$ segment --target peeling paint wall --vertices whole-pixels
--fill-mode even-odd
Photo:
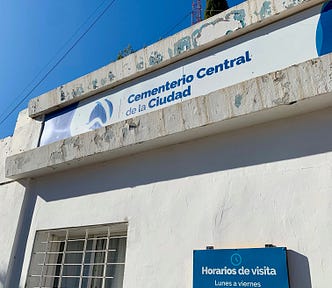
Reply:
[[[117,157],[126,153],[132,153],[137,149],[147,149],[153,145],[167,145],[168,141],[180,142],[186,139],[186,132],[195,129],[195,137],[203,137],[198,133],[204,133],[204,127],[215,125],[222,129],[226,129],[230,125],[245,116],[247,120],[240,123],[241,127],[255,123],[262,122],[279,117],[284,117],[284,113],[304,113],[311,109],[320,109],[326,105],[331,105],[328,101],[332,92],[332,53],[279,71],[270,73],[214,92],[209,94],[185,101],[181,103],[128,120],[119,122],[105,127],[46,145],[7,158],[6,172],[8,177],[21,177],[26,173],[33,175],[37,173],[48,173],[75,166],[88,162],[94,162]],[[303,110],[300,105],[306,105],[309,109]],[[304,104],[309,100],[314,102],[309,105]],[[298,102],[298,106],[289,105]],[[263,116],[268,112],[268,116]],[[200,132],[196,131],[201,128]]]
[[[28,114],[28,109],[20,111],[17,121],[16,125],[12,139],[11,150],[11,154],[15,154],[29,150],[30,150],[38,146],[39,139],[42,128],[42,117],[38,117],[34,119],[30,118]],[[26,141],[27,138],[30,141]]]
[[[260,23],[281,13],[300,5],[305,2],[313,5],[324,1],[318,0],[287,0],[283,1],[277,0],[272,1],[266,0],[249,0],[197,24],[170,37],[160,41],[137,52],[104,67],[98,70],[62,86],[41,96],[31,100],[29,106],[29,115],[33,117],[40,114],[54,110],[58,105],[62,107],[86,98],[94,94],[116,86],[128,80],[147,73],[164,65],[179,60],[179,57],[186,57],[194,49],[198,49],[210,44],[217,40],[221,43],[228,40],[227,36],[232,33],[242,29],[243,31],[255,24]]]

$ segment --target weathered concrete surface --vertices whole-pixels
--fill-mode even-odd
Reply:
[[[150,113],[67,139],[8,157],[6,164],[6,177],[16,179],[48,173],[86,164],[103,161],[121,156],[171,144],[181,142],[226,130],[243,127],[275,119],[324,108],[332,104],[332,53],[319,58],[253,79],[241,83],[227,88]]]
[[[25,109],[19,113],[19,114],[13,136],[5,138],[0,140],[0,185],[11,181],[13,180],[5,177],[5,161],[8,156],[31,150],[32,149],[37,147],[42,126],[42,122],[37,119],[33,119],[29,117],[28,113],[28,109]]]
[[[5,161],[6,157],[10,154],[10,150],[12,137],[7,137],[7,138],[0,140],[0,199],[1,197],[0,206],[0,239],[1,243],[0,258],[0,288],[3,288],[6,278],[8,266],[10,259],[10,252],[13,244],[15,232],[15,227],[11,225],[13,219],[11,218],[13,213],[14,208],[12,204],[16,200],[10,190],[14,186],[8,183],[13,181],[5,177]]]
[[[287,0],[283,1],[277,0],[249,0],[180,32],[173,36],[160,41],[120,60],[103,67],[102,68],[31,100],[29,104],[29,116],[34,117],[47,113],[81,100],[95,94],[111,88],[182,59],[190,56],[203,50],[224,42],[277,20],[281,19],[299,11],[318,4],[324,2],[323,0]]]
[[[34,119],[30,118],[28,114],[28,109],[20,111],[17,121],[16,125],[12,139],[11,149],[11,153],[14,154],[30,150],[38,146],[38,143],[40,136],[42,125],[41,117]]]
[[[41,131],[42,126],[42,122],[37,119],[33,119],[29,117],[28,113],[28,109],[25,109],[19,113],[19,114],[13,136],[5,138],[0,140],[0,185],[12,181],[12,179],[5,178],[5,160],[8,156],[20,153],[26,151],[28,151],[38,146],[38,142]]]
[[[15,255],[12,254],[14,249],[16,233],[20,230],[20,224],[26,189],[19,183],[5,177],[5,160],[8,156],[30,150],[37,147],[39,137],[42,125],[40,121],[30,118],[26,109],[19,114],[13,136],[0,140],[0,225],[0,241],[1,245],[0,254],[0,288],[5,287],[11,287],[5,285],[8,272],[10,269],[11,262],[15,260]]]
[[[11,153],[11,147],[12,139],[11,137],[7,137],[7,138],[0,140],[0,169],[0,185],[9,181],[13,181],[12,180],[5,177],[5,160]]]
[[[15,239],[16,233],[18,227],[20,215],[24,198],[25,188],[16,182],[12,182],[5,184],[0,184],[0,199],[1,197],[0,206],[0,241],[1,245],[0,254],[0,287],[4,287],[6,279],[8,269],[11,259],[11,254]]]

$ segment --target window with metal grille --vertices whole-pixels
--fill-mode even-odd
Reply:
[[[114,224],[43,231],[37,231],[34,244],[28,275],[26,287],[29,288],[122,288],[125,262],[127,230],[127,223]]]

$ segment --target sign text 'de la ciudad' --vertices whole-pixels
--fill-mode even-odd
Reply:
[[[39,145],[43,145],[86,132],[153,111],[210,93],[235,84],[315,58],[323,53],[332,52],[332,42],[330,38],[332,31],[332,10],[329,5],[319,5],[295,15],[259,29],[220,45],[175,63],[118,87],[78,102],[69,107],[46,115],[44,128]]]
[[[139,103],[148,98],[147,108],[144,103],[144,108],[139,108],[138,110],[150,108],[154,108],[186,97],[191,96],[192,88],[190,84],[196,79],[203,79],[210,76],[224,71],[249,62],[252,60],[249,51],[245,51],[244,55],[241,55],[235,58],[231,59],[225,59],[223,62],[216,65],[208,68],[204,67],[200,68],[195,74],[184,75],[180,78],[175,80],[170,81],[166,81],[166,83],[143,92],[137,94],[133,94],[129,95],[128,100],[129,104]],[[163,95],[168,92],[171,94],[165,96]],[[126,114],[130,114],[127,110]],[[178,88],[180,90],[175,90]],[[135,109],[136,112],[136,108],[131,108]]]

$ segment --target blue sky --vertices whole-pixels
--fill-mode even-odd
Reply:
[[[59,0],[55,1],[47,0],[35,0],[31,1],[17,0],[0,0],[0,33],[1,37],[0,54],[0,139],[12,135],[17,117],[18,112],[26,108],[30,99],[101,67],[115,60],[119,51],[124,49],[129,43],[136,51],[140,49],[190,26],[191,22],[191,0],[148,1],[116,0]],[[107,11],[61,62],[33,92],[28,95],[34,87],[59,60],[97,18],[107,6],[113,3]],[[241,2],[242,0],[229,0],[229,7]],[[15,111],[8,117],[9,113],[18,105]],[[203,10],[205,6],[205,0],[202,0]],[[19,105],[23,98],[27,99]]]

